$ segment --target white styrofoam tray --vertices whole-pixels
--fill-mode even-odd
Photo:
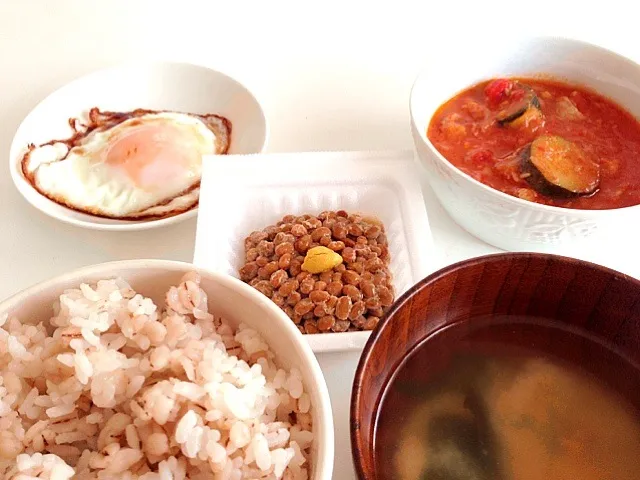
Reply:
[[[276,223],[285,215],[319,214],[323,210],[343,210],[375,216],[385,224],[391,258],[390,265],[397,297],[427,275],[437,269],[438,261],[434,251],[423,195],[412,152],[400,151],[396,152],[327,152],[214,156],[204,157],[194,263],[198,266],[238,277],[238,270],[244,263],[244,240],[251,232]],[[362,349],[369,336],[369,332],[346,332],[305,335],[314,352],[342,351]]]

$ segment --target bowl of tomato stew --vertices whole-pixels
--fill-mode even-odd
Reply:
[[[640,66],[616,53],[576,40],[543,37],[498,44],[484,42],[466,51],[450,52],[417,78],[411,93],[412,132],[419,159],[440,202],[456,222],[472,234],[497,247],[514,251],[523,250],[565,254],[578,245],[587,248],[624,233],[629,223],[640,220]]]

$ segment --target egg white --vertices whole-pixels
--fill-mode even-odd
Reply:
[[[79,211],[112,218],[138,218],[148,216],[161,216],[177,210],[184,211],[197,203],[202,168],[200,156],[178,175],[171,176],[170,180],[150,189],[142,189],[124,173],[103,161],[101,153],[107,148],[111,139],[117,138],[135,125],[170,124],[186,133],[201,155],[216,153],[216,136],[199,118],[186,114],[164,112],[145,115],[129,119],[107,130],[91,132],[77,145],[70,150],[64,143],[36,147],[29,155],[25,171],[31,178],[36,189],[49,198]]]

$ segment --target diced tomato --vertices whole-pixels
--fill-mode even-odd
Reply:
[[[496,105],[508,97],[513,87],[514,81],[507,79],[496,79],[488,84],[485,88],[485,94],[488,99],[490,104]]]

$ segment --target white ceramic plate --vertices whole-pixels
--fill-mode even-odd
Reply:
[[[262,152],[266,145],[268,134],[266,117],[256,98],[242,85],[228,76],[206,67],[182,63],[155,63],[127,64],[99,71],[80,78],[52,93],[34,108],[24,120],[15,134],[10,151],[10,170],[15,185],[27,201],[47,215],[73,225],[102,230],[142,230],[175,223],[197,215],[197,208],[176,216],[157,220],[123,221],[102,218],[74,211],[52,201],[37,192],[23,176],[20,166],[20,162],[28,143],[37,144],[68,137],[71,131],[68,122],[68,118],[82,116],[93,107],[109,110],[126,111],[138,108],[163,109],[194,113],[215,113],[227,117],[232,123],[232,137],[229,154],[245,154]]]
[[[376,216],[385,224],[391,258],[390,265],[397,297],[421,279],[438,268],[438,257],[434,250],[427,214],[412,152],[395,152],[325,152],[237,156],[233,162],[224,162],[221,156],[205,158],[194,262],[198,266],[238,277],[238,270],[244,262],[244,238],[254,231],[275,223],[287,214],[317,214],[324,210],[343,210]],[[362,348],[369,337],[369,331],[304,335],[315,352],[357,350]]]

